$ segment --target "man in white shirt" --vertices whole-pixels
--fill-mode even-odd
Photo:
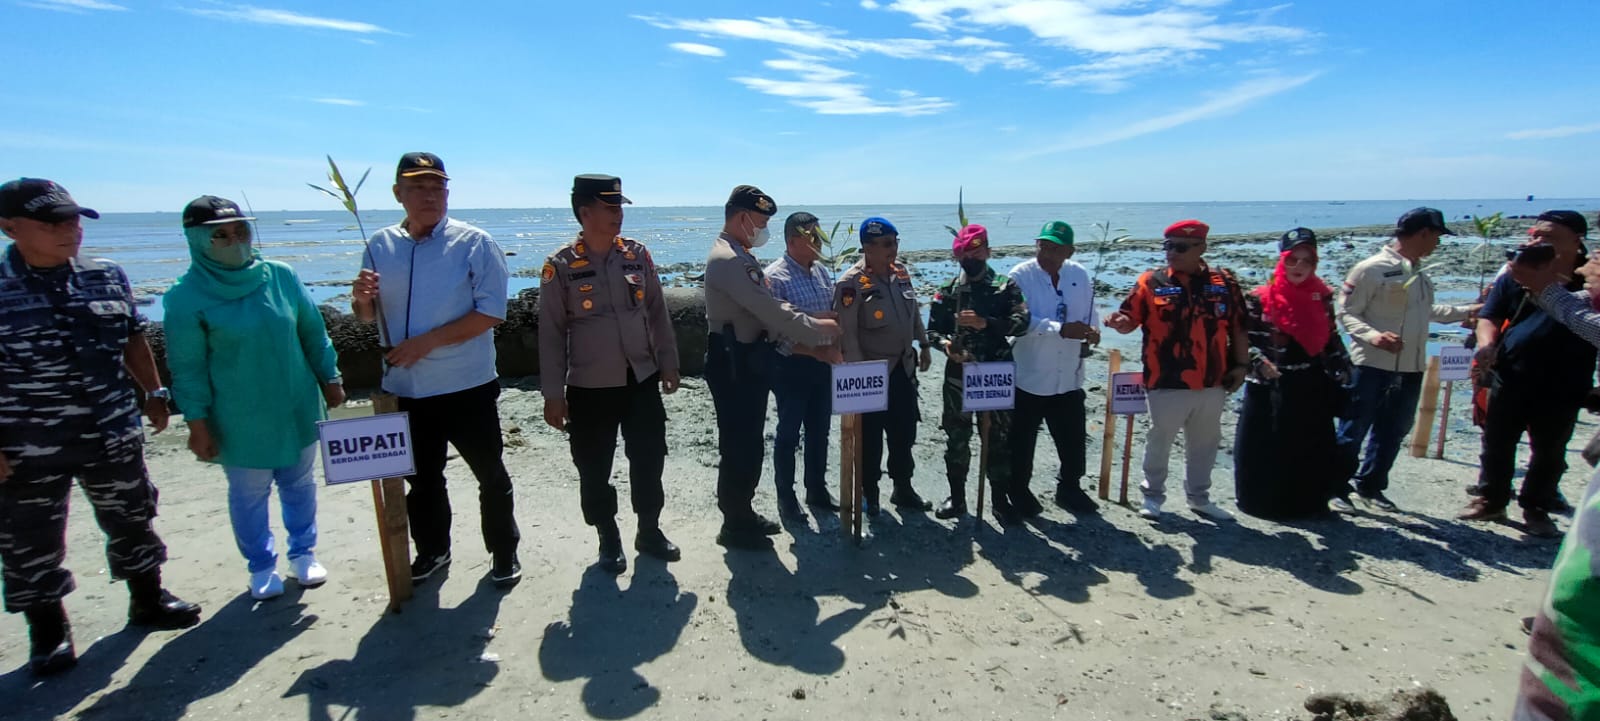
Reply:
[[[1084,377],[1087,346],[1099,343],[1099,316],[1093,304],[1093,282],[1086,268],[1070,259],[1075,252],[1073,228],[1062,220],[1045,224],[1036,239],[1037,256],[1016,266],[1008,276],[1022,291],[1031,317],[1027,333],[1014,339],[1013,352],[1016,365],[1016,403],[1013,416],[1013,483],[1024,490],[1031,480],[1037,435],[1042,423],[1047,423],[1061,463],[1055,494],[1056,505],[1076,513],[1094,513],[1098,507],[1079,484],[1086,471],[1085,443],[1086,433]]]

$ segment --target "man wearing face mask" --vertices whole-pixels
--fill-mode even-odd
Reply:
[[[767,225],[778,209],[772,198],[754,186],[741,185],[734,188],[725,205],[725,224],[710,248],[704,278],[708,331],[705,378],[713,399],[719,435],[718,505],[724,519],[716,541],[727,548],[766,549],[782,527],[754,511],[752,504],[764,457],[764,429],[767,399],[773,380],[777,356],[776,342],[783,340],[819,347],[840,334],[836,320],[813,317],[772,296],[762,267],[750,251],[766,244],[770,236]]]
[[[863,258],[841,276],[834,294],[834,310],[839,314],[845,362],[884,360],[889,362],[888,409],[862,415],[862,492],[866,513],[875,516],[880,512],[879,482],[883,472],[884,440],[888,445],[888,471],[894,486],[890,501],[897,507],[921,512],[933,508],[917,494],[911,482],[914,468],[913,452],[919,415],[916,374],[931,367],[931,351],[921,318],[920,307],[908,270],[896,261],[899,242],[897,229],[885,218],[871,217],[862,222],[859,234]],[[920,356],[913,346],[913,342],[920,345]]]
[[[959,230],[951,249],[962,271],[937,291],[929,310],[928,335],[932,343],[946,354],[941,427],[947,432],[946,465],[950,494],[934,515],[946,520],[967,514],[966,479],[971,461],[974,414],[962,411],[963,363],[1012,359],[1011,338],[1028,332],[1029,313],[1020,289],[1007,278],[998,276],[988,264],[990,252],[986,228],[973,223]],[[987,471],[993,491],[992,512],[1002,525],[1017,525],[1023,516],[1034,516],[1042,510],[1030,495],[1012,497],[1011,468],[1008,438],[1012,414],[1008,411],[990,411],[989,449]]]
[[[353,311],[364,321],[377,321],[379,304],[391,348],[386,349],[382,389],[399,397],[399,409],[409,413],[417,473],[408,478],[407,510],[416,554],[411,571],[414,584],[422,582],[451,563],[451,508],[444,474],[448,446],[453,445],[478,481],[481,531],[492,560],[490,581],[502,589],[517,584],[522,572],[516,551],[521,536],[515,521],[512,482],[502,460],[503,441],[497,407],[499,392],[493,330],[506,316],[508,271],[503,251],[485,231],[447,216],[448,180],[442,161],[430,152],[405,153],[398,164],[393,193],[406,212],[403,221],[373,233],[363,267],[353,286]]]
[[[1186,462],[1185,493],[1191,512],[1216,522],[1231,520],[1233,515],[1210,501],[1211,476],[1221,437],[1221,416],[1227,395],[1240,388],[1246,377],[1249,361],[1249,347],[1242,316],[1243,295],[1231,271],[1209,266],[1203,259],[1210,226],[1197,220],[1183,220],[1169,226],[1164,233],[1165,267],[1144,272],[1137,280],[1133,292],[1104,323],[1123,335],[1142,328],[1142,364],[1152,427],[1146,436],[1140,516],[1155,521],[1162,515],[1171,449],[1179,430],[1184,433]]]
[[[1100,340],[1099,317],[1094,305],[1092,281],[1086,268],[1071,260],[1075,250],[1073,228],[1063,221],[1053,221],[1044,225],[1036,239],[1036,258],[1020,263],[1008,275],[1021,290],[1031,315],[1028,333],[1017,338],[1013,346],[1017,366],[1016,399],[1012,432],[1014,494],[1025,499],[1033,495],[1027,489],[1031,479],[1038,432],[1042,423],[1047,423],[1061,466],[1056,483],[1055,504],[1074,513],[1093,513],[1098,507],[1079,484],[1086,472],[1086,423],[1083,352]]]
[[[46,179],[24,178],[0,185],[0,230],[13,241],[0,256],[0,563],[5,611],[26,615],[30,638],[29,668],[37,675],[57,673],[76,665],[76,656],[63,599],[76,588],[72,573],[61,566],[65,557],[68,504],[74,479],[81,485],[105,534],[110,577],[126,581],[130,595],[129,624],[172,629],[198,624],[201,607],[178,599],[162,588],[161,571],[168,550],[153,528],[158,493],[145,468],[137,386],[144,391],[143,409],[158,433],[167,426],[169,393],[162,387],[125,272],[112,261],[79,257],[83,234],[80,217],[99,218],[97,211],[78,206],[64,188]]]

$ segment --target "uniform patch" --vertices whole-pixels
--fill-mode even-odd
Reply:
[[[627,283],[634,286],[642,286],[644,283],[642,275],[635,273],[629,273],[624,276]]]
[[[864,273],[857,276],[858,284],[863,288],[869,288],[874,287],[870,277]]]
[[[555,266],[552,263],[548,262],[543,266],[541,273],[541,281],[547,283],[553,280],[556,272]]]
[[[747,275],[752,282],[759,285],[764,283],[764,279],[760,270],[750,266],[747,270]]]
[[[580,258],[572,261],[568,266],[572,268],[580,268],[588,266],[591,262],[586,259]]]
[[[847,287],[841,289],[841,295],[840,299],[843,306],[847,308],[851,306],[855,300],[856,294],[855,289]]]
[[[641,288],[634,291],[635,301],[642,301],[644,297],[644,292]]]
[[[880,320],[884,318],[884,312],[881,310],[876,310],[873,315],[874,319]]]
[[[97,315],[109,316],[118,315],[127,315],[128,307],[124,301],[91,301],[87,304],[90,310]]]
[[[895,265],[896,277],[901,280],[909,280],[909,274],[905,266]]]
[[[588,283],[584,283],[578,287],[579,292],[584,293],[589,293],[593,291],[594,287],[593,285]]]
[[[637,257],[635,253],[629,251],[624,254],[624,259],[631,261],[636,260]]]
[[[1164,286],[1162,287],[1157,287],[1152,289],[1152,292],[1157,296],[1167,296],[1182,295],[1183,289],[1178,286]]]
[[[902,293],[902,297],[909,300],[916,300],[916,293],[914,289],[907,289]]]
[[[584,310],[592,310],[594,306],[593,299],[584,299],[581,305]]]

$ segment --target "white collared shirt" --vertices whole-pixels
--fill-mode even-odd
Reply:
[[[1064,261],[1056,282],[1031,258],[1012,269],[1008,277],[1019,286],[1028,307],[1031,320],[1026,334],[1015,338],[1013,345],[1017,388],[1033,395],[1052,396],[1080,389],[1084,382],[1084,364],[1081,357],[1082,341],[1059,337],[1063,323],[1079,322],[1098,327],[1100,320],[1093,302],[1093,285],[1087,268],[1071,260]]]

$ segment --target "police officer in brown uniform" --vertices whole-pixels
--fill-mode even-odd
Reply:
[[[887,410],[862,414],[863,450],[862,479],[863,501],[868,515],[880,513],[879,486],[885,436],[888,444],[888,471],[894,486],[890,499],[897,507],[925,511],[932,507],[915,492],[911,479],[915,467],[912,452],[919,418],[916,373],[930,368],[931,354],[915,290],[906,267],[896,262],[899,232],[888,220],[872,216],[859,226],[863,258],[841,276],[835,288],[834,309],[839,315],[844,359],[848,362],[886,360],[890,366]],[[920,358],[912,342],[921,345]]]
[[[575,177],[570,201],[582,229],[577,238],[551,255],[542,269],[539,313],[541,381],[546,423],[568,432],[572,458],[579,472],[581,505],[585,521],[598,530],[600,568],[621,574],[628,566],[616,520],[617,495],[609,480],[620,427],[630,465],[631,498],[638,522],[635,549],[666,561],[678,561],[681,552],[658,528],[664,501],[662,477],[666,453],[665,414],[661,393],[673,393],[679,386],[677,345],[655,266],[645,246],[620,234],[624,214],[621,205],[632,202],[622,195],[620,179],[607,175],[580,175]]]
[[[708,255],[704,281],[708,334],[705,377],[713,399],[719,435],[718,505],[724,517],[717,543],[732,548],[759,549],[771,546],[768,536],[781,532],[781,526],[757,513],[751,506],[764,458],[764,430],[767,400],[776,366],[777,351],[774,342],[780,338],[809,346],[823,346],[826,340],[839,334],[836,320],[813,318],[772,296],[761,265],[750,252],[766,244],[770,236],[767,225],[778,209],[772,198],[754,186],[737,185],[725,205],[725,222]]]

